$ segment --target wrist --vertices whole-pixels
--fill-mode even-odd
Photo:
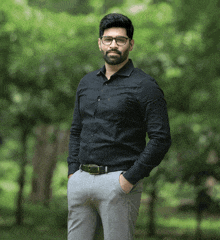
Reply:
[[[68,176],[68,180],[72,175],[74,174],[69,174]]]

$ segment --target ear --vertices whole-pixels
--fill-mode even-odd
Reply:
[[[133,49],[134,44],[134,40],[132,40],[134,39],[130,40],[130,51],[134,50]]]
[[[102,39],[98,38],[98,42],[99,50],[101,51],[102,50],[101,45],[101,40]]]

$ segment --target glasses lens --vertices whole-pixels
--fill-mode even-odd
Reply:
[[[108,45],[110,45],[112,43],[113,39],[114,38],[108,37],[103,37],[102,40],[103,44]]]
[[[116,41],[118,45],[125,45],[127,40],[128,39],[123,37],[120,37],[116,38]]]
[[[103,44],[106,45],[111,45],[111,44],[114,38],[116,40],[117,45],[121,46],[126,44],[127,40],[127,38],[125,37],[115,37],[117,38],[107,37],[103,37],[102,40]]]

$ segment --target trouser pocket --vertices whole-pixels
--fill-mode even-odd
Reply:
[[[120,184],[119,178],[122,173],[123,175],[123,171],[118,171],[116,175],[117,181],[117,186],[120,192],[124,194],[129,194],[125,192],[122,188]]]

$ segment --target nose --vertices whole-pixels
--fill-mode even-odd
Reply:
[[[109,45],[112,47],[116,47],[114,46],[118,47],[117,42],[116,44],[116,39],[113,39],[111,44]]]

